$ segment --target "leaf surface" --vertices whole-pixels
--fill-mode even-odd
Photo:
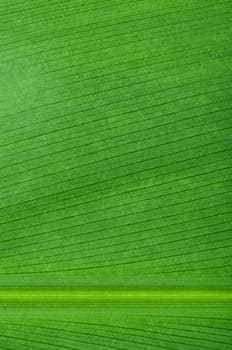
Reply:
[[[137,349],[230,349],[231,291],[231,126],[231,1],[149,0],[103,0],[21,1],[7,0],[0,3],[0,162],[1,197],[0,202],[0,349],[7,349]]]

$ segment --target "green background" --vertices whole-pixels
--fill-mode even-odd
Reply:
[[[46,348],[101,349],[105,348],[130,349],[164,348],[169,349],[229,349],[231,345],[228,332],[231,315],[231,303],[220,301],[220,291],[231,290],[231,55],[231,1],[191,0],[92,0],[37,0],[1,0],[0,5],[0,179],[1,188],[0,209],[0,305],[2,323],[0,327],[0,348],[5,349],[41,349]],[[199,301],[195,294],[191,304],[166,298],[162,305],[144,300],[140,307],[132,299],[130,306],[113,301],[89,306],[86,298],[86,305],[69,307],[62,305],[53,307],[46,300],[46,288],[77,291],[90,290],[161,291],[218,291],[218,303]],[[68,341],[59,339],[51,329],[51,319],[98,323],[123,327],[139,328],[148,333],[169,325],[166,312],[178,327],[159,341],[148,337],[146,345],[133,342],[130,334],[127,344],[122,340],[101,340],[80,344],[67,332]],[[20,293],[26,289],[40,290],[45,299],[42,307],[28,305],[22,307]],[[36,345],[19,340],[16,335],[21,332],[31,336],[34,340],[39,339],[28,327],[31,317],[38,332],[47,339]],[[19,304],[4,304],[3,295],[8,289],[18,292]],[[173,332],[181,332],[185,344],[174,343]],[[25,329],[6,324],[25,321]],[[78,331],[79,327],[68,324],[68,329]],[[98,330],[91,325],[91,331],[96,335]],[[46,330],[38,328],[42,323]],[[193,341],[196,332],[199,339]]]

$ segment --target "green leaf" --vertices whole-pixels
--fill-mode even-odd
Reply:
[[[231,300],[231,110],[231,1],[161,0],[103,0],[23,1],[5,0],[0,6],[0,93],[0,172],[1,188],[0,211],[0,349],[136,349],[231,349]]]

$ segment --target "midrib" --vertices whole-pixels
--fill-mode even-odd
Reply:
[[[11,289],[7,290],[0,290],[0,303],[21,302],[46,302],[62,302],[60,303],[69,302],[89,302],[93,301],[106,302],[163,302],[161,301],[170,302],[196,302],[225,302],[232,301],[232,291],[228,290],[227,291],[213,290],[193,290],[189,291],[183,290],[89,290],[77,290],[45,289],[35,289],[31,290],[27,289]]]

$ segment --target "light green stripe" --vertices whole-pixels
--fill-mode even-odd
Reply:
[[[5,290],[0,292],[0,302],[86,302],[95,301],[108,302],[112,301],[119,302],[128,302],[139,301],[143,302],[162,301],[176,301],[180,302],[189,301],[232,301],[232,291],[143,291],[137,291],[133,290],[129,291],[120,291],[116,290],[112,291],[93,291],[61,290],[53,291],[55,290]]]

